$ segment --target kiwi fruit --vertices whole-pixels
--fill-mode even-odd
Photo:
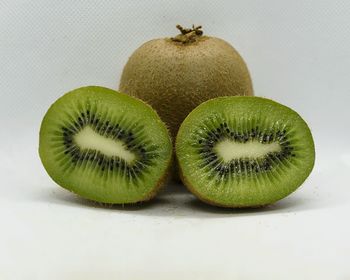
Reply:
[[[90,86],[76,89],[59,98],[48,110],[42,122],[40,130],[39,153],[42,162],[47,172],[55,182],[64,188],[90,200],[105,203],[119,204],[134,203],[151,199],[164,183],[172,157],[172,145],[170,136],[166,127],[154,110],[142,101],[124,94],[102,87]]]
[[[119,88],[124,93],[140,98],[152,106],[159,114],[161,118],[168,126],[173,138],[176,136],[179,126],[188,114],[197,106],[207,100],[221,96],[233,96],[237,95],[248,96],[253,95],[252,83],[248,69],[245,62],[236,50],[227,42],[221,39],[204,35],[201,26],[186,29],[178,25],[180,34],[172,38],[162,38],[149,41],[140,46],[131,56],[124,67],[121,78]]]
[[[203,103],[193,110],[183,122],[177,135],[175,148],[179,166],[181,178],[190,191],[203,201],[213,205],[228,207],[258,207],[273,203],[285,197],[297,189],[309,175],[313,168],[315,159],[315,149],[312,135],[308,126],[302,118],[292,109],[268,99],[257,97],[219,97]]]

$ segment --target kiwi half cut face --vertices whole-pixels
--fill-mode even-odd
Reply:
[[[314,165],[315,156],[314,143],[310,130],[304,120],[292,109],[267,99],[256,97],[223,97],[210,100],[200,105],[190,113],[181,126],[176,141],[176,153],[183,182],[192,192],[202,200],[210,204],[227,207],[256,207],[269,204],[285,197],[297,189],[309,175]]]
[[[99,202],[123,204],[147,200],[153,197],[164,181],[172,156],[172,144],[166,127],[152,108],[139,100],[124,94],[106,88],[90,86],[73,90],[57,100],[50,108],[43,119],[40,132],[39,154],[45,168],[54,181],[63,187],[86,198]]]

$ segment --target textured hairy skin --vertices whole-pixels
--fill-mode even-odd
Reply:
[[[152,40],[144,44],[135,51],[129,59],[123,71],[120,83],[120,91],[139,98],[147,102],[157,111],[162,119],[168,126],[174,139],[180,125],[187,115],[197,106],[206,100],[221,96],[243,95],[248,96],[253,95],[252,82],[245,62],[236,50],[229,44],[221,39],[193,34],[194,30],[187,38],[185,32],[174,38],[165,38]]]

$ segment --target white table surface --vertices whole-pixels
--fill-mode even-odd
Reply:
[[[6,1],[0,1],[0,128],[0,280],[25,279],[220,279],[350,279],[350,151],[349,147],[350,57],[350,5],[348,1],[263,1],[200,1],[114,1],[35,1]],[[235,46],[246,60],[253,78],[256,95],[268,97],[291,107],[300,113],[310,125],[315,139],[317,159],[312,174],[299,190],[276,204],[257,210],[230,210],[211,207],[200,202],[179,184],[171,184],[153,201],[139,206],[105,207],[83,200],[59,187],[48,177],[38,158],[38,132],[41,120],[49,105],[66,91],[85,85],[99,85],[116,88],[123,66],[131,52],[143,42],[156,37],[176,35],[175,24],[203,24],[209,34],[224,38]]]

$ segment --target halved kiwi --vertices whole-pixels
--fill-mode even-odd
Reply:
[[[210,100],[200,105],[191,112],[181,125],[176,140],[176,153],[183,182],[192,192],[202,200],[210,204],[227,207],[257,207],[272,203],[287,196],[299,187],[309,175],[314,165],[315,155],[314,143],[310,130],[304,120],[293,110],[285,106],[270,100],[258,97],[222,97]]]
[[[73,90],[57,100],[49,109],[42,122],[40,132],[39,154],[45,168],[54,181],[63,187],[86,198],[99,202],[120,204],[137,202],[147,200],[153,197],[164,181],[172,156],[172,146],[170,137],[166,127],[152,108],[139,100],[124,94],[102,87],[91,86]]]

